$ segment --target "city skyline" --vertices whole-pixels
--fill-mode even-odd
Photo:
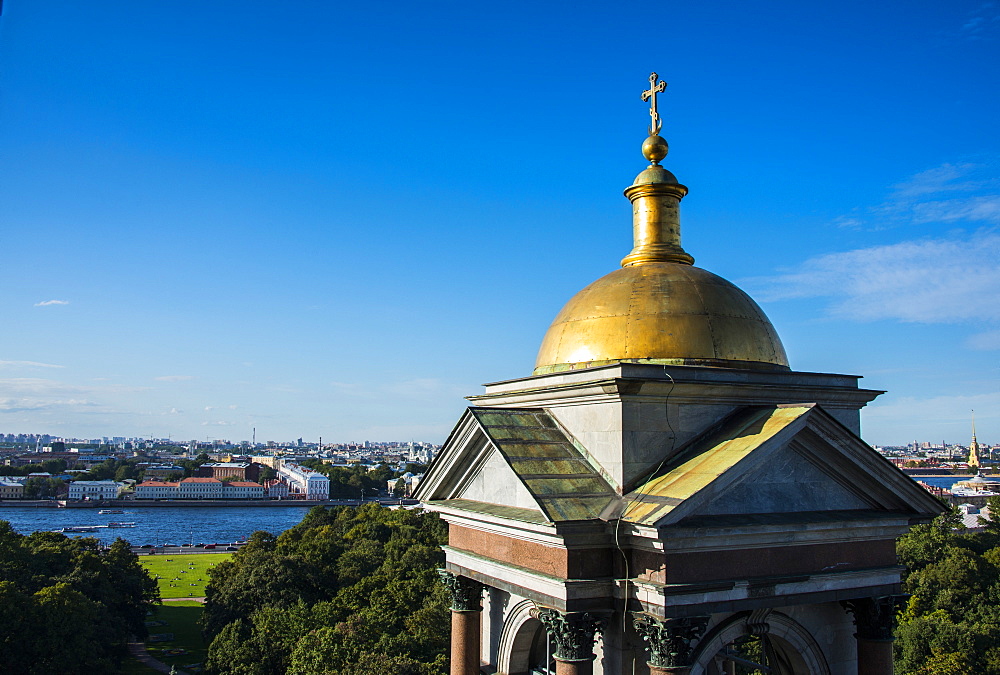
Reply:
[[[631,246],[630,206],[620,192],[645,165],[639,152],[649,117],[639,95],[653,69],[669,84],[659,103],[671,152],[663,164],[691,189],[682,206],[682,238],[697,264],[736,283],[760,303],[782,338],[793,370],[862,374],[861,387],[889,391],[863,411],[863,437],[873,444],[893,445],[931,438],[967,443],[971,408],[983,442],[1000,439],[1000,139],[996,124],[1000,8],[989,2],[925,3],[905,9],[852,2],[825,9],[784,2],[671,7],[645,29],[634,12],[595,4],[483,7],[390,3],[345,7],[249,2],[143,4],[7,0],[0,18],[0,226],[5,250],[0,309],[7,320],[0,343],[0,429],[68,436],[208,437],[257,438],[412,438],[439,444],[481,383],[529,376],[542,335],[563,304],[585,285],[616,268]]]

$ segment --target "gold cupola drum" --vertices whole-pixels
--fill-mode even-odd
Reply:
[[[666,84],[653,73],[650,77],[650,89],[643,92],[643,100],[650,100],[650,132],[641,149],[650,164],[623,193],[632,202],[634,248],[622,261],[622,268],[600,278],[576,294],[560,311],[546,333],[536,360],[535,375],[624,362],[707,366],[761,370],[789,370],[786,354],[776,331],[760,307],[742,290],[719,276],[693,265],[694,258],[681,247],[679,204],[689,190],[659,163],[668,153],[668,144],[659,134],[661,126],[655,94],[665,91]]]

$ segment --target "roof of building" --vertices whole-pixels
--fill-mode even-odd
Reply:
[[[191,477],[185,478],[179,482],[188,484],[197,483],[207,483],[220,484],[223,482],[217,478],[205,477]]]
[[[238,487],[264,487],[257,483],[249,481],[234,481],[225,483],[225,485],[229,486]]]
[[[677,506],[707,486],[784,428],[812,409],[807,406],[754,409],[747,414],[734,416],[713,434],[696,444],[672,463],[667,471],[644,484],[632,493],[622,516],[623,520],[645,524],[654,524]]]
[[[598,517],[615,497],[615,493],[609,484],[590,464],[548,413],[541,409],[470,408],[471,413],[489,438],[538,503],[546,517],[553,522],[591,519]]]

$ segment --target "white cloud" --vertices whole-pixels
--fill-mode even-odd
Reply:
[[[61,300],[48,300],[35,303],[34,306],[39,307],[59,305],[66,305],[70,304],[69,301]]]
[[[933,223],[952,223],[956,221],[986,222],[993,224],[1000,224],[1000,195],[987,195],[962,199],[958,199],[918,203],[912,205],[911,210],[913,222],[918,224]]]
[[[103,400],[109,395],[124,393],[133,394],[144,388],[128,387],[114,385],[96,386],[80,386],[53,380],[38,378],[0,378],[0,412],[17,412],[29,410],[66,409],[76,409],[90,412],[104,404],[96,402]],[[104,408],[102,412],[110,412],[109,408]]]
[[[206,421],[201,423],[202,426],[233,426],[237,423],[220,420],[218,421]]]
[[[966,238],[928,239],[822,255],[807,260],[797,267],[776,276],[749,280],[749,285],[756,286],[760,297],[766,301],[800,298],[830,298],[827,313],[835,317],[861,321],[891,319],[905,322],[938,323],[987,322],[992,325],[1000,320],[1000,234],[982,233]]]
[[[894,185],[886,201],[874,207],[853,209],[851,213],[834,219],[834,224],[840,227],[876,230],[902,225],[951,224],[960,222],[1000,224],[1000,182],[994,164],[961,163],[957,164],[948,163],[923,171],[900,183]]]
[[[993,330],[971,335],[966,342],[967,346],[972,349],[985,351],[994,350],[1000,350],[1000,330]]]
[[[66,366],[30,361],[0,360],[0,368],[18,368],[22,367],[33,368],[63,368]]]
[[[155,377],[154,380],[159,381],[169,382],[173,382],[186,381],[195,379],[195,376],[185,375],[170,375],[168,376],[163,376]]]
[[[956,164],[946,163],[940,166],[920,172],[906,180],[893,186],[892,198],[897,201],[908,201],[929,194],[953,191],[970,191],[983,187],[985,181],[979,180],[960,180],[973,174],[982,166],[974,163],[968,163]]]

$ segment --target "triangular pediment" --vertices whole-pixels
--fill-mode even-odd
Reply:
[[[845,427],[814,404],[742,409],[688,446],[661,471],[623,499],[622,518],[629,522],[660,527],[701,516],[877,511],[933,516],[942,509],[935,499]]]
[[[789,444],[772,453],[767,463],[750,470],[727,487],[709,499],[699,510],[699,515],[728,515],[758,513],[786,513],[808,511],[830,511],[871,509],[874,505],[851,489],[840,484],[818,466],[797,451]]]
[[[468,480],[463,482],[453,498],[503,506],[535,510],[539,510],[537,503],[532,495],[520,480],[497,449],[491,447],[476,473]]]
[[[616,496],[608,483],[583,455],[573,440],[544,409],[470,408],[463,416],[429,469],[418,489],[416,497],[429,504],[446,502],[457,509],[470,505],[480,512],[496,512],[495,506],[503,508],[516,519],[537,519],[540,515],[545,522],[556,522],[595,519]]]

